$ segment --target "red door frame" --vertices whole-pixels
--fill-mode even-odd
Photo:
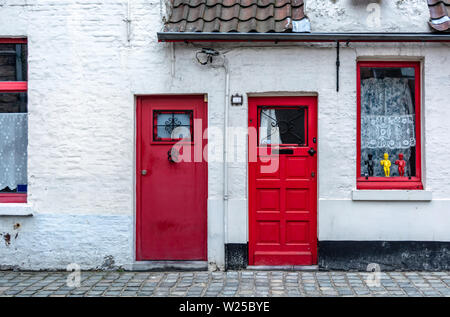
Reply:
[[[357,64],[357,160],[356,167],[357,189],[392,190],[397,189],[422,190],[423,186],[421,176],[421,91],[421,62],[383,61],[359,61]],[[361,108],[361,67],[403,67],[414,68],[415,72],[415,119],[416,125],[415,129],[416,139],[416,176],[410,178],[406,177],[394,177],[387,179],[384,177],[371,177],[367,180],[361,176]]]
[[[307,148],[311,147],[318,151],[318,98],[315,96],[296,96],[284,97],[248,97],[248,123],[249,127],[257,128],[256,145],[259,146],[259,123],[258,106],[275,106],[279,105],[288,107],[291,106],[308,105],[308,123]],[[252,175],[251,169],[252,159],[251,149],[252,143],[250,134],[249,132],[248,145],[248,168],[249,170],[248,175],[249,187],[248,185],[249,209],[249,265],[254,265],[253,246],[253,242],[257,240],[254,236],[256,232],[254,225],[256,219],[253,210],[256,199],[254,199],[252,190],[256,187],[256,180]],[[312,208],[315,216],[311,225],[310,240],[313,247],[312,252],[312,264],[318,264],[317,232],[318,216],[318,153],[314,157],[312,168],[315,172],[315,185],[312,190],[312,194],[315,198],[312,202]],[[312,142],[314,137],[317,142]]]
[[[135,173],[136,177],[136,210],[135,231],[136,235],[135,248],[135,257],[136,261],[142,261],[143,259],[141,253],[142,247],[140,244],[142,240],[141,237],[141,232],[138,227],[138,225],[141,221],[142,210],[141,197],[141,192],[142,188],[141,184],[142,174],[141,176],[142,165],[140,160],[142,152],[142,121],[141,123],[142,115],[142,99],[151,97],[152,98],[167,98],[194,97],[205,96],[203,95],[137,95],[136,98],[136,155],[135,159],[136,165]],[[203,260],[207,261],[208,235],[208,211],[207,207],[208,191],[208,163],[206,160],[206,172],[205,170],[206,190],[205,202],[206,206],[205,223],[206,228],[205,233],[204,258]],[[208,105],[207,98],[204,98],[203,106],[204,108],[204,116],[206,120],[204,120],[202,128],[203,129],[202,134],[206,128],[207,130],[208,122]],[[205,141],[204,139],[201,144],[203,144],[202,149],[204,149]],[[191,138],[195,138],[195,133],[193,133]],[[160,141],[157,143],[165,143]]]

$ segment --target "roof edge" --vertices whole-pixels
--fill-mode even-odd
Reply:
[[[235,42],[247,42],[269,41],[280,42],[285,41],[314,42],[332,42],[336,41],[345,42],[408,42],[450,42],[450,33],[313,33],[238,33],[234,32],[230,33],[211,32],[158,32],[157,37],[159,42],[199,42],[212,41]]]

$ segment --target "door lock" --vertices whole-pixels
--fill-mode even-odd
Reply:
[[[146,174],[147,176],[147,170],[141,170],[141,175],[145,176]]]
[[[317,152],[316,151],[315,149],[311,147],[308,151],[308,152],[310,156],[315,156],[313,155]]]

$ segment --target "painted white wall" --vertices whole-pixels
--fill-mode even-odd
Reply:
[[[123,21],[127,13],[125,0],[94,1],[82,0],[12,0],[0,6],[0,36],[27,36],[29,45],[29,198],[35,214],[32,218],[0,218],[0,233],[15,233],[14,224],[21,223],[20,234],[8,245],[0,241],[0,265],[27,269],[64,268],[68,263],[77,262],[84,268],[102,267],[105,257],[112,256],[116,266],[129,268],[134,260],[134,95],[139,94],[177,94],[206,93],[209,97],[209,127],[223,128],[224,74],[222,69],[213,69],[197,64],[194,59],[195,52],[208,43],[196,46],[181,44],[175,46],[175,75],[171,75],[171,44],[157,43],[155,31],[161,30],[160,1],[131,0],[131,42],[127,42],[126,25]],[[450,108],[446,106],[450,97],[449,44],[355,44],[341,48],[341,92],[335,92],[335,49],[327,45],[314,44],[295,44],[264,47],[260,44],[245,46],[228,44],[214,47],[227,53],[230,64],[232,94],[273,93],[317,93],[319,105],[319,238],[335,240],[429,240],[450,241],[450,218],[447,213],[450,196],[450,166],[445,163],[450,154],[450,141],[442,136],[450,135],[450,126],[446,120],[450,115]],[[432,203],[352,202],[350,192],[355,188],[356,136],[356,59],[366,57],[424,60],[424,169],[426,189],[433,191]],[[309,1],[307,7],[314,31],[360,31],[368,13],[353,1]],[[223,266],[223,233],[222,164],[209,163],[208,254],[210,262]],[[236,162],[229,165],[230,188],[229,243],[247,243],[247,168],[245,162]],[[426,31],[427,9],[423,1],[382,1],[382,9],[400,20],[398,24],[390,21],[371,31]],[[247,127],[247,102],[244,106],[230,108],[230,126]],[[333,19],[331,10],[319,12],[324,3],[337,8],[338,19]],[[426,219],[425,225],[405,226],[405,218],[407,223]],[[221,136],[210,134],[210,142],[221,142]],[[402,8],[408,4],[408,19]],[[357,17],[356,24],[346,22]],[[328,23],[319,24],[321,18]]]
[[[318,1],[312,0],[305,0],[306,8],[305,12],[310,19],[311,23],[311,28],[313,32],[429,32],[429,27],[427,23],[430,17],[426,0],[322,0]]]

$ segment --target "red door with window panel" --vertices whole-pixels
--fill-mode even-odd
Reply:
[[[137,219],[136,260],[207,260],[207,164],[203,156],[203,149],[207,142],[203,137],[203,132],[207,127],[207,105],[202,94],[193,96],[150,96],[138,97],[137,104]]]
[[[317,103],[317,97],[249,97],[249,127],[258,133],[248,133],[256,137],[249,137],[249,265],[312,265],[317,263]]]

